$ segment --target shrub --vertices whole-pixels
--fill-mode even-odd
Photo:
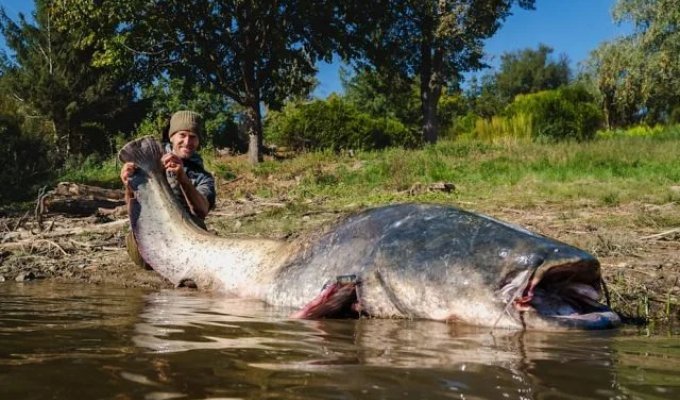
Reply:
[[[506,108],[505,115],[511,118],[523,114],[530,117],[532,122],[532,134],[533,138],[544,137],[556,140],[568,139],[585,140],[593,138],[603,119],[602,114],[593,97],[585,88],[579,85],[564,86],[558,89],[517,96],[513,102]]]
[[[343,149],[362,149],[366,150],[383,148],[391,146],[415,146],[419,141],[417,132],[408,129],[396,119],[391,117],[374,117],[360,111],[353,105],[337,96],[331,96],[325,100],[317,100],[302,104],[287,104],[281,112],[270,112],[265,121],[265,136],[267,140],[275,144],[292,148],[298,150],[308,150],[327,149],[335,151]]]
[[[475,125],[472,136],[477,139],[493,142],[508,138],[515,139],[532,139],[533,123],[531,115],[519,113],[508,117],[494,116],[490,120],[482,119],[477,119]]]
[[[466,113],[455,117],[452,124],[448,127],[444,128],[442,134],[442,138],[469,137],[474,136],[474,132],[477,120],[482,118],[473,112],[468,112]]]
[[[636,125],[625,129],[621,129],[598,131],[596,135],[597,139],[609,139],[625,137],[656,137],[668,131],[668,128],[660,125],[656,125],[651,127],[647,125]]]

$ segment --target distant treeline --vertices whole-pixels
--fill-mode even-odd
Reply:
[[[265,143],[296,149],[377,149],[392,146],[417,147],[446,137],[493,140],[502,137],[549,140],[589,140],[600,129],[679,122],[680,116],[680,0],[653,2],[642,0],[618,0],[614,14],[617,21],[629,21],[636,27],[633,34],[599,46],[578,74],[571,71],[567,59],[546,46],[503,54],[500,68],[470,82],[463,82],[463,73],[483,69],[483,41],[494,35],[514,7],[533,9],[534,0],[373,0],[192,1],[170,0],[156,1],[36,0],[33,14],[12,19],[0,7],[0,30],[10,50],[0,58],[0,154],[7,165],[0,174],[0,203],[36,194],[36,187],[70,166],[107,159],[130,137],[149,134],[161,136],[170,113],[183,107],[198,110],[205,116],[207,132],[203,145],[248,153],[251,163],[261,162]],[[339,57],[349,66],[343,76],[344,93],[317,101],[309,96],[315,85],[315,63]]]

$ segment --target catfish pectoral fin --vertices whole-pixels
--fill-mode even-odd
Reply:
[[[344,318],[351,317],[358,318],[361,314],[357,299],[357,282],[343,283],[339,281],[334,283],[326,285],[319,295],[298,311],[292,314],[291,318],[309,319],[330,318]]]

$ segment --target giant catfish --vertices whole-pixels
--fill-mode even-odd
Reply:
[[[345,218],[317,235],[310,235],[292,242],[258,238],[230,238],[218,237],[199,228],[173,195],[160,162],[162,148],[153,138],[147,137],[129,142],[119,153],[120,161],[136,163],[136,171],[128,182],[135,194],[130,203],[129,218],[142,257],[157,272],[177,286],[191,281],[198,289],[221,292],[228,296],[259,299],[272,305],[295,309],[292,318],[354,317],[430,319],[477,325],[521,329],[551,329],[558,328],[603,329],[618,326],[621,320],[610,308],[598,302],[602,285],[599,262],[592,254],[566,244],[486,216],[443,205],[421,204],[396,204],[366,210]]]

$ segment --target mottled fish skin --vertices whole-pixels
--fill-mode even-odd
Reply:
[[[591,286],[599,293],[600,274],[598,261],[587,252],[516,226],[450,206],[421,204],[399,204],[370,209],[345,219],[315,238],[293,243],[264,239],[231,239],[214,236],[198,228],[171,192],[159,161],[163,151],[153,138],[142,138],[127,144],[118,155],[122,162],[134,162],[139,167],[129,182],[135,193],[130,209],[131,225],[137,239],[142,256],[158,273],[177,285],[187,279],[194,281],[199,289],[217,291],[236,297],[259,299],[278,306],[300,308],[312,300],[326,284],[343,275],[355,275],[358,280],[357,295],[363,311],[373,317],[417,318],[456,321],[474,325],[523,328],[508,310],[508,304],[524,289],[517,282],[537,282],[546,271],[555,271],[550,279],[569,280],[574,266],[579,268],[579,284]],[[572,323],[577,327],[609,327],[609,314],[583,318],[597,323]],[[527,319],[535,327],[543,328],[555,324],[533,316]]]
[[[420,204],[398,204],[365,211],[348,219],[334,228],[290,262],[278,270],[268,302],[299,307],[303,305],[308,294],[318,290],[320,284],[330,280],[337,275],[354,274],[361,278],[360,295],[365,312],[376,317],[392,317],[460,320],[482,325],[489,325],[489,320],[499,316],[499,304],[496,293],[506,279],[523,271],[536,271],[542,266],[579,262],[589,265],[593,273],[593,279],[599,279],[599,264],[593,256],[577,248],[493,219],[449,206]],[[507,318],[501,321],[500,326],[515,326],[517,322]]]
[[[176,285],[188,280],[193,281],[199,289],[221,292],[231,296],[249,298],[262,298],[267,290],[273,273],[272,269],[280,258],[279,252],[284,246],[284,242],[262,239],[238,239],[220,238],[199,228],[192,220],[171,191],[160,163],[162,152],[159,144],[152,138],[142,138],[129,143],[118,153],[122,162],[134,162],[138,168],[129,181],[135,196],[130,206],[131,227],[135,235],[141,255],[154,270]]]

